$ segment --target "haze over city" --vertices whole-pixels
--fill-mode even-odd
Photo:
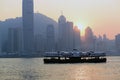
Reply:
[[[43,14],[49,17],[50,17],[56,21],[58,21],[58,18],[61,14],[61,10],[64,15],[65,17],[66,15],[67,20],[72,21],[73,21],[75,26],[76,24],[81,30],[81,34],[84,35],[84,29],[88,26],[90,26],[92,29],[94,33],[94,34],[98,36],[99,34],[101,35],[105,34],[109,37],[108,38],[112,39],[116,38],[114,36],[120,32],[120,15],[119,17],[120,11],[120,1],[118,0],[84,0],[34,0],[34,12],[38,12]],[[22,0],[10,0],[12,1],[6,0],[0,0],[0,14],[1,12],[0,20],[3,21],[6,19],[10,18],[14,18],[17,17],[22,16]]]
[[[0,80],[120,80],[120,9],[120,0],[0,0]]]
[[[70,51],[74,49],[77,49],[81,51],[103,51],[107,53],[109,55],[119,55],[118,52],[120,51],[119,42],[120,41],[119,26],[120,17],[118,17],[119,15],[119,5],[117,0],[116,1],[110,0],[111,1],[105,0],[106,1],[93,0],[89,1],[85,0],[79,0],[81,1],[76,0],[74,1],[70,0],[62,1],[63,0],[59,1],[54,0],[50,1],[26,0],[15,1],[13,0],[9,2],[8,0],[2,0],[1,3],[1,8],[2,14],[0,24],[0,51],[3,53],[9,54],[13,53],[19,56],[19,54],[22,55],[29,55],[35,53],[37,53],[37,55],[42,55],[47,51]]]

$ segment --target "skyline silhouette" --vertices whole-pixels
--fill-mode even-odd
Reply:
[[[76,26],[82,25],[82,36],[84,32],[83,32],[87,26],[90,26],[93,30],[95,34],[95,35],[99,36],[100,33],[102,35],[106,33],[110,39],[114,39],[114,36],[119,33],[120,19],[119,15],[120,11],[119,10],[120,4],[119,0],[107,0],[103,1],[97,0],[89,0],[91,1],[85,0],[72,0],[66,1],[62,0],[58,1],[54,0],[50,1],[47,0],[43,1],[38,0],[34,0],[35,10],[34,9],[35,14],[37,12],[39,12],[46,15],[46,16],[50,17],[56,21],[61,13],[61,9],[63,13],[69,21],[73,21]],[[22,0],[13,0],[10,2],[7,0],[1,0],[0,3],[0,11],[2,16],[0,16],[0,20],[2,21],[9,18],[13,18],[17,17],[22,16]],[[9,9],[10,8],[12,9]]]
[[[0,80],[120,80],[120,0],[0,0]]]
[[[61,15],[58,20],[59,20],[59,23],[57,23],[53,20],[49,18],[44,16],[44,15],[37,13],[33,16],[35,16],[34,27],[34,45],[32,46],[36,46],[34,48],[34,52],[39,54],[42,55],[41,53],[43,53],[47,51],[57,51],[59,50],[70,51],[75,48],[80,50],[81,51],[103,51],[107,53],[109,55],[119,55],[116,51],[117,48],[119,52],[119,45],[120,44],[115,45],[117,39],[117,42],[118,43],[119,43],[119,35],[117,38],[113,40],[111,40],[104,34],[105,35],[100,35],[97,37],[92,29],[93,28],[87,27],[85,31],[85,36],[81,36],[80,33],[80,31],[78,27],[73,25],[74,23],[69,21],[65,21],[67,20],[65,16]],[[22,38],[21,33],[22,29],[22,18],[17,18],[14,20],[15,19],[10,19],[0,23],[5,25],[1,25],[1,34],[5,36],[1,36],[2,41],[1,48],[1,52],[14,53],[20,53],[21,55],[22,51],[21,42]],[[59,42],[59,40],[61,41],[59,38],[59,32],[63,34],[61,36],[62,38],[62,42]],[[63,46],[62,48],[58,46],[60,45],[59,44]],[[52,27],[52,28],[49,27],[53,26]],[[72,35],[74,36],[69,36]],[[54,47],[49,47],[52,46]],[[62,25],[61,23],[62,21]],[[7,30],[9,31],[6,31]]]
[[[10,53],[18,55],[25,55],[27,56],[32,55],[36,53],[40,55],[47,51],[72,51],[73,49],[77,49],[81,51],[102,51],[106,52],[106,53],[110,51],[112,54],[115,53],[119,52],[119,44],[115,44],[118,43],[119,43],[119,33],[115,34],[114,39],[112,40],[109,39],[107,33],[103,34],[103,36],[100,35],[102,35],[100,32],[99,36],[97,35],[91,26],[90,27],[88,26],[84,27],[83,25],[79,23],[79,25],[75,24],[75,22],[73,21],[67,20],[66,16],[65,16],[62,11],[61,14],[58,19],[58,22],[54,22],[57,24],[51,23],[51,22],[47,24],[47,19],[44,21],[43,20],[42,23],[44,22],[45,28],[38,29],[37,35],[36,32],[34,29],[35,29],[34,18],[34,0],[23,0],[22,3],[22,19],[20,24],[19,25],[15,25],[14,28],[12,28],[8,26],[9,27],[5,29],[8,31],[4,32],[1,32],[2,35],[3,33],[7,34],[7,35],[3,37],[1,36],[2,41],[0,41],[1,42],[0,46],[1,52]],[[4,21],[0,21],[1,29],[5,30],[4,29],[7,24],[8,23],[4,23],[8,20]],[[39,30],[43,31],[41,35]],[[39,27],[43,27],[40,23],[39,26]],[[39,20],[36,21],[39,23]],[[15,24],[13,21],[12,24]],[[41,17],[39,18],[42,20]],[[101,29],[104,30],[104,29],[105,28]],[[6,25],[2,25],[3,24],[4,24]],[[84,31],[84,36],[83,34]],[[37,14],[39,14],[38,12]],[[4,28],[2,28],[3,26]],[[17,27],[18,26],[20,27]]]

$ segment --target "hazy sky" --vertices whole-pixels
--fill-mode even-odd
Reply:
[[[83,35],[83,29],[87,27],[88,26],[90,26],[93,30],[96,36],[97,35],[106,33],[109,38],[112,39],[113,39],[116,34],[120,33],[120,0],[34,0],[34,10],[35,12],[39,12],[48,16],[49,17],[50,17],[57,21],[58,17],[61,15],[61,11],[63,11],[63,13],[69,21],[73,21],[75,25],[79,25],[83,26],[82,33]],[[18,17],[22,15],[22,0],[0,0],[0,20],[4,20],[8,18],[13,18]]]

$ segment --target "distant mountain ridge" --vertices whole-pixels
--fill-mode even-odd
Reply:
[[[57,27],[58,25],[56,21],[51,18],[48,17],[40,13],[35,13],[34,16],[34,33],[36,34],[40,34],[44,36],[45,36],[46,30],[47,25],[52,24],[53,24],[55,28],[55,32],[57,35]],[[16,17],[18,18],[13,18],[7,19],[4,21],[0,21],[0,37],[3,41],[6,40],[7,40],[8,34],[8,28],[11,28],[22,27],[22,17]]]

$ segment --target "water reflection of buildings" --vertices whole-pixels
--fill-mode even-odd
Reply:
[[[20,59],[16,61],[19,63],[16,63],[15,69],[14,70],[16,74],[16,78],[19,80],[40,80],[40,75],[39,68],[39,64],[35,62],[38,60],[34,59]],[[33,64],[34,64],[34,65],[33,66]],[[16,66],[17,66],[18,67],[16,67]],[[16,69],[17,68],[17,71]],[[11,71],[11,73],[12,73],[12,72]]]

